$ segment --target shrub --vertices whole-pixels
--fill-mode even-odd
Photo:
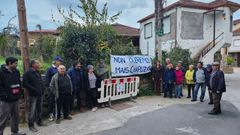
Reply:
[[[229,56],[227,57],[226,58],[227,65],[232,65],[234,61],[234,58]]]

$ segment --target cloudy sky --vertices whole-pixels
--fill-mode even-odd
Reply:
[[[79,0],[25,0],[26,4],[27,12],[28,26],[29,30],[35,30],[37,24],[41,24],[42,25],[42,29],[55,29],[58,25],[54,23],[52,21],[52,13],[55,19],[58,20],[62,20],[61,16],[59,15],[57,10],[57,6],[66,9],[71,5],[75,8],[78,3]],[[110,15],[112,15],[118,12],[118,11],[122,11],[122,13],[118,21],[120,23],[134,27],[139,27],[138,20],[154,12],[154,0],[98,0],[99,2],[99,7],[100,7],[104,4],[102,3],[108,2],[108,4]],[[0,28],[2,28],[7,25],[8,20],[12,17],[16,15],[17,15],[16,2],[16,0],[0,0],[0,10],[4,16],[1,16],[0,21]],[[239,11],[234,14],[234,19],[240,19],[240,11]],[[172,3],[178,1],[176,0],[167,0],[168,5]],[[17,25],[18,23],[17,17],[16,19],[11,22],[14,22],[12,23]],[[197,1],[208,2],[213,0],[199,0]],[[231,1],[239,2],[239,0],[233,0]]]

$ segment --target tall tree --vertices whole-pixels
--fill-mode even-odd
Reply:
[[[69,8],[66,14],[65,10],[60,7],[58,7],[58,10],[60,14],[64,19],[64,23],[69,23],[74,24],[79,26],[83,26],[82,25],[90,27],[98,25],[103,25],[110,24],[116,21],[121,13],[121,11],[111,16],[109,14],[108,9],[107,2],[106,2],[101,10],[98,9],[98,0],[79,0],[79,6],[78,4],[76,8],[74,8],[71,6],[69,6]],[[53,16],[53,21],[57,22],[56,21]]]

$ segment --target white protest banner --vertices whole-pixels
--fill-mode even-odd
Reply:
[[[149,56],[135,55],[123,55],[125,56],[119,55],[111,55],[111,67],[112,75],[113,77],[120,76],[128,76],[140,74],[143,74],[151,72],[151,66],[152,68],[151,59]]]

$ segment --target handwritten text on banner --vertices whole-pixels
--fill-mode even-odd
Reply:
[[[151,70],[152,65],[151,63],[151,59],[149,56],[135,55],[127,55],[123,56],[119,55],[111,55],[111,65],[112,75],[113,77],[120,76],[129,76],[133,75],[149,73]]]

